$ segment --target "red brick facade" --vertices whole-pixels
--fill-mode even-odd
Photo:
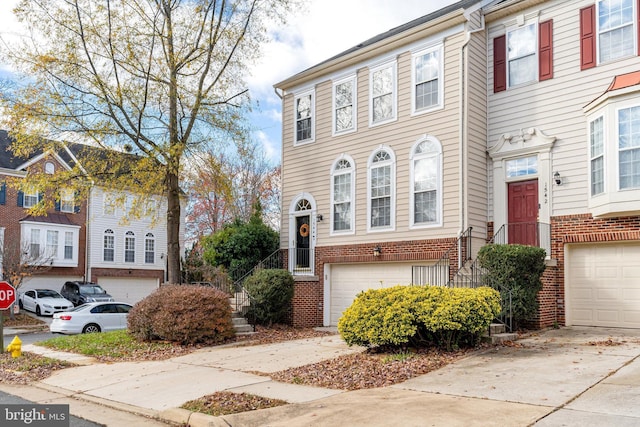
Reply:
[[[366,263],[437,260],[457,241],[454,237],[446,239],[422,240],[399,242],[373,243],[351,245],[315,247],[315,276],[296,276],[293,303],[292,324],[297,327],[314,327],[323,325],[324,294],[324,270],[325,264],[349,263]],[[452,264],[457,265],[457,254],[453,250]],[[377,246],[381,249],[379,257],[374,255],[374,250]]]
[[[4,246],[3,251],[8,251],[23,250],[20,247],[22,241],[21,234],[21,226],[20,221],[24,219],[28,216],[28,209],[17,205],[18,191],[10,181],[19,178],[0,175],[0,184],[7,182],[5,203],[0,206],[0,227],[4,227]],[[78,253],[78,265],[75,267],[55,267],[47,268],[40,274],[45,274],[48,276],[71,277],[83,277],[86,261],[85,257],[86,251],[86,217],[87,213],[86,201],[80,201],[80,208],[77,213],[71,213],[55,212],[56,214],[65,216],[72,224],[80,226],[79,232]],[[53,162],[56,168],[62,167],[54,157],[43,159],[31,166],[35,168],[42,168],[45,162]],[[55,197],[51,194],[47,194],[43,197]],[[13,256],[7,253],[8,257]]]
[[[565,216],[551,218],[551,256],[542,279],[543,285],[539,297],[539,315],[528,325],[535,328],[542,328],[565,324],[564,259],[565,244],[586,243],[636,241],[640,240],[640,216],[599,219],[595,219],[589,214]],[[315,276],[297,276],[294,291],[292,320],[295,327],[309,327],[323,325],[324,285],[324,266],[328,263],[362,263],[431,260],[436,260],[455,243],[455,239],[432,240],[380,243],[324,247],[315,247]],[[374,247],[381,247],[381,256],[373,256]],[[493,231],[493,222],[488,223],[489,236]],[[452,264],[458,264],[454,254]]]

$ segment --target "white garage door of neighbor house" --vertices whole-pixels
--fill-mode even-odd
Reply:
[[[107,278],[98,278],[98,284],[106,290],[109,294],[113,296],[116,301],[134,304],[153,292],[158,288],[158,279],[148,278]]]
[[[566,272],[565,287],[567,307],[567,325],[640,328],[640,242],[590,245],[568,245],[566,253]]]
[[[396,263],[346,264],[334,264],[330,266],[328,294],[325,300],[329,302],[329,307],[325,307],[325,325],[328,319],[329,325],[335,326],[345,309],[351,305],[357,294],[364,290],[385,288],[400,285],[407,285],[411,283],[412,277],[412,266],[421,264],[414,262],[412,263]]]

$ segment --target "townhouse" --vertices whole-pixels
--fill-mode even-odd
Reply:
[[[24,178],[30,171],[36,170],[54,174],[58,168],[71,169],[78,161],[79,152],[88,148],[79,144],[65,144],[58,152],[39,152],[27,159],[13,156],[9,148],[11,140],[6,131],[0,131],[0,239],[4,263],[11,259],[18,259],[30,266],[28,275],[23,281],[21,291],[37,287],[59,290],[65,281],[77,280],[97,282],[119,301],[134,303],[145,297],[164,282],[166,274],[166,217],[161,213],[166,211],[166,201],[161,196],[151,195],[144,198],[144,207],[138,207],[135,215],[131,213],[136,203],[141,203],[139,197],[134,193],[111,190],[93,181],[86,199],[81,199],[63,188],[59,189],[60,194],[46,194],[36,189],[20,189],[7,181]],[[39,202],[44,197],[57,197],[54,210],[42,216],[31,216],[27,210]]]
[[[487,242],[528,244],[544,247],[548,256],[538,318],[531,320],[538,328],[555,324],[640,327],[640,144],[639,71],[639,2],[635,0],[581,0],[571,1],[505,0],[501,1],[461,1],[372,38],[275,85],[282,94],[283,136],[281,248],[287,253],[287,265],[296,278],[293,317],[296,325],[335,325],[342,312],[361,290],[411,283],[449,283],[473,264],[478,249]]]

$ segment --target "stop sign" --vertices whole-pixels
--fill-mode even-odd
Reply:
[[[8,308],[15,303],[16,299],[16,293],[15,289],[9,283],[5,281],[0,281],[0,311]]]

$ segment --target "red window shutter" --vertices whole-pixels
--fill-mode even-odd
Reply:
[[[498,37],[494,38],[493,66],[494,76],[494,93],[506,90],[506,34]]]
[[[596,38],[595,5],[593,5],[580,10],[580,44],[581,70],[592,68],[596,66]]]
[[[551,20],[539,23],[539,29],[538,33],[539,41],[539,80],[541,81],[551,79],[553,78],[553,21]]]

